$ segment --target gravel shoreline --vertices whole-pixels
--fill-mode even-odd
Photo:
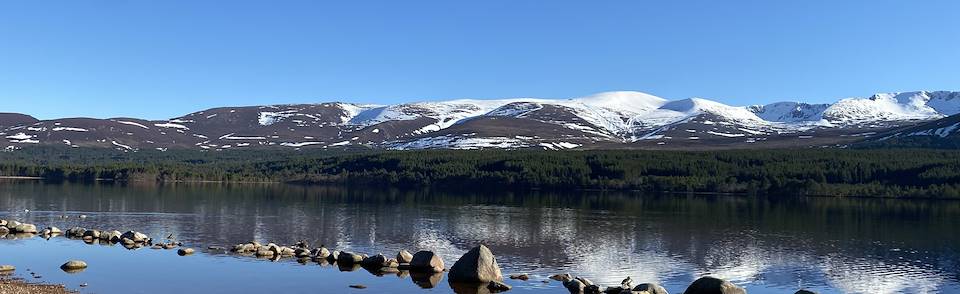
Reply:
[[[0,276],[0,293],[9,294],[73,294],[78,292],[66,289],[63,285],[53,285],[29,283],[21,279],[7,276]]]

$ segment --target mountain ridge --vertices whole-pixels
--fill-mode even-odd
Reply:
[[[960,92],[940,91],[921,91],[875,94],[869,97],[841,99],[834,103],[775,102],[763,105],[733,106],[703,98],[671,100],[636,91],[615,91],[568,99],[519,98],[486,100],[470,99],[403,103],[387,105],[335,102],[209,108],[167,120],[72,118],[40,120],[24,114],[0,113],[0,138],[7,139],[6,151],[38,144],[61,144],[73,147],[103,147],[131,151],[143,149],[192,148],[204,150],[263,147],[307,148],[350,147],[393,149],[447,148],[453,149],[514,148],[570,149],[577,148],[672,148],[687,149],[776,147],[789,146],[838,146],[898,128],[906,127],[960,113]]]

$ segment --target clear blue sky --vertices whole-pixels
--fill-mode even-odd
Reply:
[[[128,116],[163,119],[214,106],[339,101],[382,103],[459,98],[537,97],[566,98],[613,90],[638,90],[670,99],[705,97],[737,106],[785,100],[828,102],[843,97],[864,96],[877,92],[931,89],[960,90],[960,1],[888,0],[872,1],[800,0],[715,1],[561,1],[557,0],[409,1],[173,1],[64,1],[0,1],[0,112],[23,112],[42,118],[78,116],[103,117]]]

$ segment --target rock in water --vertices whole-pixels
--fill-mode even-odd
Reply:
[[[652,283],[642,283],[644,284],[640,284],[633,288],[633,291],[646,291],[646,293],[651,294],[669,294],[666,289],[659,285],[660,284]]]
[[[529,279],[529,275],[527,274],[515,274],[508,277],[511,279],[516,279],[525,281]]]
[[[411,271],[430,272],[439,273],[444,271],[445,267],[444,263],[440,257],[431,251],[420,251],[414,254],[410,263]]]
[[[83,261],[79,260],[71,260],[61,265],[60,268],[64,271],[70,273],[78,272],[83,270],[83,269],[87,268],[88,265]]]
[[[137,243],[141,243],[149,241],[149,237],[146,235],[142,233],[133,231],[127,231],[120,236],[121,239],[128,239],[132,241]]]
[[[326,259],[331,254],[329,250],[328,249],[324,247],[320,247],[320,248],[315,249],[313,255],[318,259]]]
[[[564,287],[567,288],[568,291],[573,294],[578,294],[583,293],[585,286],[580,280],[575,279],[571,280],[570,280],[563,283]]]
[[[337,260],[338,264],[346,264],[344,265],[358,264],[362,262],[363,261],[363,257],[361,255],[349,252],[340,252],[338,256],[337,255]]]
[[[0,265],[0,272],[8,272],[15,271],[15,267],[11,265]]]
[[[695,281],[685,290],[684,294],[746,294],[745,290],[727,281],[721,279],[710,277],[704,277]]]
[[[410,263],[412,260],[413,256],[409,251],[405,250],[400,250],[397,255],[396,258],[399,263]]]
[[[486,288],[489,290],[493,293],[504,292],[512,289],[512,287],[500,281],[490,281]]]
[[[19,233],[31,233],[35,234],[39,232],[38,231],[35,225],[31,224],[21,223],[13,228],[12,231]]]
[[[183,256],[190,255],[194,253],[195,251],[194,249],[190,248],[180,248],[178,251],[178,255]]]
[[[459,259],[455,263],[450,269],[448,276],[451,282],[488,283],[494,281],[502,281],[503,279],[501,271],[492,252],[484,245],[479,245],[466,253]]]
[[[570,274],[566,273],[562,274],[556,274],[549,277],[550,279],[558,281],[565,282],[572,280],[573,278]]]
[[[388,259],[382,254],[377,254],[377,255],[365,258],[361,262],[361,266],[370,269],[379,269],[385,267],[389,267]]]
[[[816,294],[818,293],[807,290],[801,289],[794,293],[795,294]]]

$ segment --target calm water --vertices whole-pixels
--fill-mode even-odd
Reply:
[[[44,226],[139,230],[159,239],[171,233],[188,246],[199,249],[212,245],[228,246],[252,240],[290,244],[302,239],[336,249],[392,256],[400,249],[434,251],[442,255],[449,266],[470,247],[483,243],[491,247],[505,273],[531,273],[530,281],[507,280],[515,288],[508,293],[565,293],[559,282],[542,283],[550,274],[567,272],[610,286],[630,275],[636,282],[659,282],[672,293],[679,293],[697,277],[708,274],[730,280],[753,293],[790,293],[802,287],[825,293],[960,293],[960,202],[814,198],[782,199],[718,196],[654,196],[624,193],[443,193],[427,191],[405,192],[335,187],[307,187],[288,185],[113,185],[45,184],[34,181],[1,181],[0,186],[0,218],[13,218]],[[127,250],[120,246],[89,245],[62,237],[49,239],[36,238],[0,240],[0,263],[16,265],[17,274],[30,280],[27,269],[42,276],[41,280],[78,289],[81,283],[88,283],[83,293],[255,293],[453,293],[444,276],[410,278],[407,274],[377,276],[362,269],[352,270],[314,263],[301,264],[291,259],[274,262],[204,249],[192,256],[180,257],[172,250]],[[57,267],[68,259],[83,259],[91,266],[79,274],[66,274]],[[369,289],[349,289],[350,284],[365,284]]]

